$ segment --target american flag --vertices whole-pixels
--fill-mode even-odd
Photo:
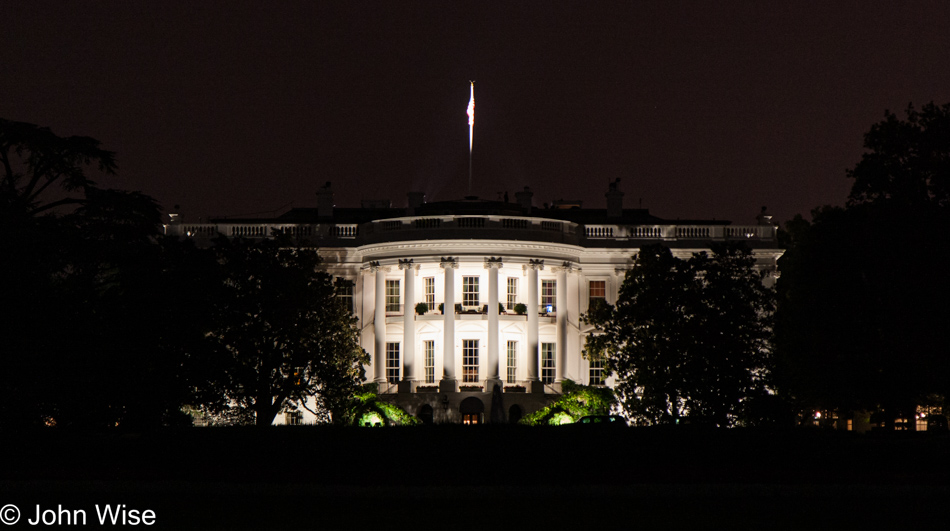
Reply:
[[[467,114],[469,118],[469,125],[472,126],[474,125],[474,112],[475,108],[474,95],[474,84],[475,83],[471,82],[471,95],[470,100],[468,104],[467,110]]]

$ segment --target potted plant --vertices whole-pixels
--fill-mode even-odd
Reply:
[[[423,302],[421,302],[415,305],[415,312],[419,315],[424,315],[428,310],[428,304]]]
[[[444,303],[440,303],[438,306],[438,309],[441,314],[444,314]]]
[[[488,306],[486,303],[484,306],[483,304],[482,312],[483,314],[487,314],[488,312]]]
[[[504,304],[500,303],[498,305],[499,309],[498,310],[499,314],[503,314],[506,313],[505,307]]]
[[[525,315],[527,312],[527,306],[522,303],[518,303],[514,306],[514,310],[516,314],[521,315]]]

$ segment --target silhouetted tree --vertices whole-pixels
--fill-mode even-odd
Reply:
[[[950,320],[945,294],[950,292],[950,283],[945,271],[950,259],[948,197],[950,186],[950,106],[927,105],[919,112],[908,106],[906,121],[889,112],[865,136],[866,153],[848,176],[855,180],[846,208],[824,207],[813,211],[811,224],[799,216],[787,225],[791,244],[780,262],[779,301],[776,319],[777,379],[780,389],[804,409],[837,409],[843,414],[857,409],[886,411],[885,419],[911,414],[931,394],[947,396],[950,379],[950,358],[946,351],[950,336],[946,323]]]
[[[306,407],[309,397],[316,401],[316,413],[327,412],[334,422],[342,422],[351,399],[360,389],[368,356],[359,345],[355,318],[336,296],[336,289],[331,275],[316,270],[320,260],[316,250],[290,247],[286,242],[268,239],[261,242],[251,242],[221,238],[216,241],[215,250],[225,275],[223,298],[217,301],[216,326],[212,335],[220,346],[223,377],[218,383],[225,397],[240,406],[255,411],[257,426],[270,426],[278,412],[290,407]]]
[[[950,116],[950,103],[939,106],[931,102],[918,111],[910,104],[906,110],[906,120],[902,120],[889,111],[885,111],[885,119],[871,126],[864,138],[864,146],[867,151],[853,170],[848,171],[847,176],[855,180],[848,200],[849,206],[865,204],[878,205],[890,205],[896,209],[918,209],[924,207],[950,207]]]
[[[633,268],[627,273],[615,306],[607,304],[594,306],[584,319],[596,327],[598,332],[588,337],[585,356],[605,359],[605,368],[616,376],[618,397],[626,412],[638,422],[647,424],[674,423],[684,415],[720,426],[733,425],[739,420],[746,402],[766,394],[770,352],[768,342],[773,304],[772,291],[764,286],[751,251],[744,247],[714,244],[712,256],[699,252],[688,260],[677,259],[665,246],[644,246],[635,257]]]
[[[46,381],[49,376],[42,360],[50,355],[55,337],[64,335],[63,325],[68,323],[63,312],[61,283],[71,271],[74,258],[71,253],[79,236],[74,220],[62,220],[62,214],[71,213],[79,202],[85,200],[85,190],[95,185],[85,173],[91,166],[109,174],[115,170],[113,153],[100,149],[98,141],[83,137],[60,138],[47,129],[31,124],[0,119],[0,236],[4,257],[0,262],[0,292],[4,295],[0,308],[0,334],[4,339],[0,377],[0,422],[27,424],[43,421],[43,411],[52,400]]]
[[[145,194],[98,188],[89,172],[115,173],[114,155],[89,137],[60,138],[48,130],[31,124],[0,120],[0,238],[5,256],[0,262],[0,289],[5,303],[0,306],[0,325],[5,348],[0,349],[0,422],[17,425],[48,423],[63,426],[108,427],[121,426],[144,427],[162,425],[178,414],[181,404],[193,402],[186,358],[201,358],[198,351],[208,327],[201,327],[202,315],[210,316],[207,276],[192,267],[198,255],[171,241],[159,242],[160,213],[157,204]],[[205,268],[216,265],[212,254],[204,257]]]
[[[88,137],[74,136],[63,138],[54,134],[48,129],[31,124],[0,119],[0,162],[3,166],[3,177],[0,186],[0,208],[5,218],[28,217],[40,215],[60,207],[82,204],[89,200],[86,193],[90,190],[96,190],[96,184],[86,173],[88,167],[94,166],[103,174],[113,174],[116,169],[114,153],[101,149],[99,141]]]

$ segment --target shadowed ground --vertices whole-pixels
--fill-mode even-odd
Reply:
[[[950,437],[904,433],[886,437],[808,430],[782,432],[637,429],[451,427],[369,429],[351,428],[197,429],[143,434],[44,432],[3,434],[3,453],[6,462],[0,474],[0,505],[16,503],[25,516],[35,514],[35,507],[83,509],[92,517],[86,527],[96,527],[94,504],[117,503],[157,512],[157,527],[171,529],[352,529],[369,527],[391,529],[556,529],[609,527],[771,529],[849,529],[867,527],[947,524],[946,500],[950,499]]]

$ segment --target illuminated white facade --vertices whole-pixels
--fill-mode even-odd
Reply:
[[[493,388],[501,388],[506,422],[537,410],[557,395],[564,378],[583,384],[612,385],[581,353],[591,328],[580,320],[594,299],[614,303],[624,275],[641,245],[663,243],[682,259],[707,248],[710,241],[743,240],[753,248],[759,268],[773,272],[781,252],[777,247],[775,227],[763,216],[758,225],[739,227],[723,221],[669,222],[653,217],[645,210],[622,210],[621,195],[614,183],[607,193],[608,209],[597,210],[561,203],[550,209],[532,209],[530,190],[519,192],[517,203],[473,199],[424,204],[421,194],[410,194],[408,208],[396,209],[377,203],[358,209],[334,209],[329,185],[320,191],[318,209],[295,209],[273,220],[220,220],[207,224],[169,223],[165,231],[187,237],[208,238],[218,234],[262,239],[276,230],[294,235],[302,243],[318,247],[328,273],[351,282],[352,308],[359,321],[361,346],[372,356],[366,375],[378,385],[380,394],[429,422],[499,422],[499,417],[490,412]]]

